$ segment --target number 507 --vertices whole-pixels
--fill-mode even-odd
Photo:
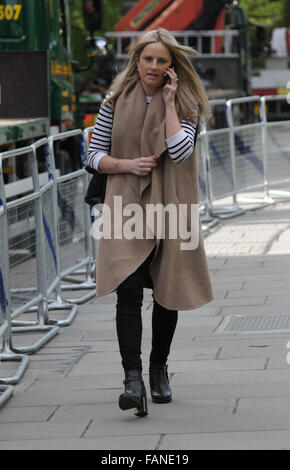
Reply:
[[[0,5],[0,21],[5,19],[8,20],[18,20],[19,18],[22,7],[23,6],[18,4],[16,5]]]

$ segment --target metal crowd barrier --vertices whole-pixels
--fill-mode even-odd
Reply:
[[[14,390],[13,386],[9,385],[0,385],[0,409],[8,399],[13,395],[14,391]]]
[[[289,170],[290,160],[289,136],[290,128],[290,120],[286,121],[268,122],[267,115],[267,103],[271,101],[282,101],[287,102],[287,95],[276,95],[274,96],[265,96],[261,98],[261,114],[264,125],[263,140],[263,146],[265,170],[265,190],[266,196],[270,202],[289,200],[290,196],[290,188],[286,191],[278,189],[270,189],[273,187],[290,182],[290,174]]]
[[[6,152],[0,155],[1,162],[13,157],[26,160],[26,167],[30,169],[33,187],[30,193],[18,196],[12,201],[7,202],[2,174],[1,189],[1,198],[5,208],[5,217],[2,229],[4,257],[6,258],[6,267],[5,281],[8,285],[7,297],[10,308],[10,313],[13,333],[43,332],[42,336],[33,345],[17,347],[12,345],[12,337],[10,337],[10,347],[17,352],[31,353],[37,350],[59,332],[58,326],[48,325],[47,306],[46,300],[47,294],[43,277],[44,270],[43,223],[41,204],[42,195],[39,184],[39,178],[36,151],[36,146],[45,145],[46,139],[37,144],[27,147]],[[20,315],[31,311],[34,305],[37,312],[37,319],[33,321],[19,321],[13,320]]]
[[[254,96],[252,97],[240,98],[232,99],[227,102],[227,115],[229,130],[229,149],[231,165],[233,208],[226,212],[229,216],[238,215],[243,212],[238,203],[238,194],[242,192],[251,190],[255,188],[259,188],[263,186],[263,160],[261,140],[261,130],[262,126],[261,122],[247,125],[235,125],[234,119],[233,106],[244,103],[256,103],[260,104],[260,96]],[[248,202],[256,202],[252,200]]]
[[[196,143],[197,149],[198,166],[199,202],[199,210],[201,223],[201,227],[203,232],[207,232],[211,228],[219,223],[219,219],[215,218],[210,214],[209,209],[210,205],[209,194],[209,185],[207,180],[209,175],[208,170],[208,164],[207,155],[205,151],[205,147],[207,142],[207,138],[205,126],[202,124]]]
[[[59,255],[59,244],[57,226],[58,222],[57,217],[56,202],[56,183],[57,173],[55,170],[53,158],[49,151],[49,143],[47,139],[43,139],[38,141],[32,146],[35,150],[35,152],[42,153],[47,171],[47,183],[40,188],[40,202],[41,222],[40,226],[41,234],[38,250],[38,254],[40,261],[39,270],[42,289],[45,294],[45,314],[44,323],[47,325],[53,324],[57,328],[60,326],[69,326],[77,313],[78,308],[76,304],[64,302],[61,297],[61,283]],[[69,311],[68,315],[63,319],[50,319],[48,313],[50,310],[57,311]],[[37,307],[31,307],[29,311],[37,311]]]
[[[201,218],[202,222],[208,223],[210,227],[218,223],[218,219],[214,217],[214,211],[212,205],[211,165],[210,150],[212,144],[209,140],[209,131],[207,128],[208,122],[200,122],[200,131],[197,142],[198,165],[199,175],[199,182],[200,200],[203,205],[203,214]],[[210,101],[212,114],[216,106],[221,106],[225,107],[226,103],[226,100],[220,99]]]
[[[0,341],[0,361],[15,361],[21,363],[13,376],[0,377],[0,407],[14,393],[10,384],[18,383],[28,364],[28,355],[18,353],[34,353],[59,332],[59,326],[68,326],[77,313],[78,306],[74,303],[63,302],[61,298],[61,279],[59,249],[59,225],[64,214],[58,207],[58,202],[62,200],[62,195],[58,196],[58,173],[55,169],[53,157],[49,151],[49,143],[47,139],[41,139],[32,145],[0,154]],[[17,159],[19,163],[23,164],[31,176],[17,182],[5,185],[2,170],[2,163],[10,158]],[[42,333],[41,338],[32,345],[19,347],[14,345],[15,333]],[[71,310],[66,320],[50,320],[48,310],[67,310]],[[86,189],[85,179],[82,184],[83,192],[80,197],[76,195],[80,206],[79,212],[87,210],[82,196]],[[21,314],[30,315],[37,311],[37,320],[20,321],[15,319]],[[88,223],[85,228],[85,241],[90,237]],[[46,174],[38,172],[41,166],[45,166]],[[83,157],[82,166],[85,165],[85,151],[83,146]],[[83,142],[82,131],[77,133]],[[7,193],[14,200],[6,200]],[[87,173],[82,169],[82,173],[85,178]],[[56,301],[50,298],[55,295]],[[74,179],[75,174],[69,176]]]
[[[8,384],[13,384],[18,382],[23,374],[28,364],[28,356],[24,354],[17,354],[11,349],[12,345],[12,336],[11,307],[9,287],[9,262],[7,249],[8,245],[6,225],[7,223],[7,213],[5,203],[5,198],[3,180],[2,163],[0,158],[0,341],[0,362],[20,362],[17,370],[13,376],[5,377],[0,377],[0,408],[4,403],[13,393],[13,387]]]
[[[85,169],[86,163],[86,153],[83,133],[80,129],[67,132],[49,137],[50,154],[55,165],[55,142],[77,137],[79,141],[80,159],[81,168],[68,174],[56,177],[55,182],[55,187],[54,210],[57,215],[57,244],[56,255],[59,262],[59,274],[62,281],[67,281],[61,283],[61,290],[91,290],[91,292],[85,294],[80,298],[67,299],[67,302],[72,302],[76,304],[85,302],[96,295],[96,286],[92,276],[92,244],[90,234],[90,214],[89,207],[84,203],[84,199],[88,182],[88,176]],[[81,274],[85,274],[85,279],[76,278],[75,276]],[[59,302],[63,305],[61,301],[61,292],[59,292]]]
[[[0,377],[0,407],[4,404],[9,397],[13,394],[14,389],[8,384],[13,384],[18,382],[23,374],[28,364],[28,356],[23,354],[17,354],[11,350],[12,340],[11,307],[10,296],[8,246],[7,227],[7,212],[5,198],[4,184],[2,168],[2,160],[0,157],[0,341],[0,364],[7,361],[14,362],[20,362],[19,366],[16,372],[13,376],[5,377]]]
[[[290,191],[275,189],[280,185],[290,182],[289,168],[290,152],[287,148],[287,138],[290,128],[290,121],[268,122],[266,108],[268,100],[286,100],[286,95],[261,97],[257,96],[240,98],[225,101],[226,110],[227,126],[219,129],[208,129],[204,122],[200,136],[204,142],[201,147],[206,187],[206,209],[209,215],[220,219],[238,216],[248,210],[252,210],[279,201],[290,199]],[[247,106],[256,105],[257,122],[247,123],[237,122],[237,114],[233,108],[241,104]],[[262,191],[262,197],[244,197],[250,191]],[[230,197],[232,201],[230,205],[226,202],[218,207],[213,203]],[[219,100],[209,102],[213,105],[220,104]],[[242,204],[250,207],[239,207]]]

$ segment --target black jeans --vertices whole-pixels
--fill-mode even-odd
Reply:
[[[143,299],[143,286],[144,276],[148,275],[148,266],[153,256],[154,249],[142,265],[118,286],[117,291],[116,320],[117,333],[122,361],[122,365],[125,371],[134,369],[142,372],[141,350],[142,332],[142,320],[141,311]],[[152,316],[152,347],[150,357],[150,364],[165,364],[170,351],[170,347],[177,323],[178,315],[178,311],[174,310],[169,310],[159,305],[152,294],[154,302]]]

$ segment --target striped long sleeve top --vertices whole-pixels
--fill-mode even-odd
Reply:
[[[98,166],[101,159],[106,155],[110,155],[111,147],[111,140],[113,121],[113,111],[110,101],[108,103],[100,108],[96,124],[93,131],[88,152],[88,165],[98,171]],[[169,156],[174,163],[180,163],[191,155],[194,148],[196,128],[196,124],[182,119],[181,124],[182,129],[177,133],[166,140],[166,144]],[[152,97],[146,96],[147,104],[151,102]],[[107,94],[104,101],[110,96]]]

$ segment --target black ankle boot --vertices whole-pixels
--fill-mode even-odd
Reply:
[[[119,407],[123,410],[127,410],[132,408],[136,408],[134,414],[137,416],[143,416],[148,415],[147,400],[145,385],[144,384],[141,373],[137,370],[130,370],[125,372],[125,379],[123,382],[125,386],[125,392],[120,395],[119,400]]]
[[[152,401],[156,403],[167,403],[172,401],[172,393],[169,384],[168,374],[167,370],[168,366],[166,365],[151,364],[149,368],[149,378],[151,393]]]

